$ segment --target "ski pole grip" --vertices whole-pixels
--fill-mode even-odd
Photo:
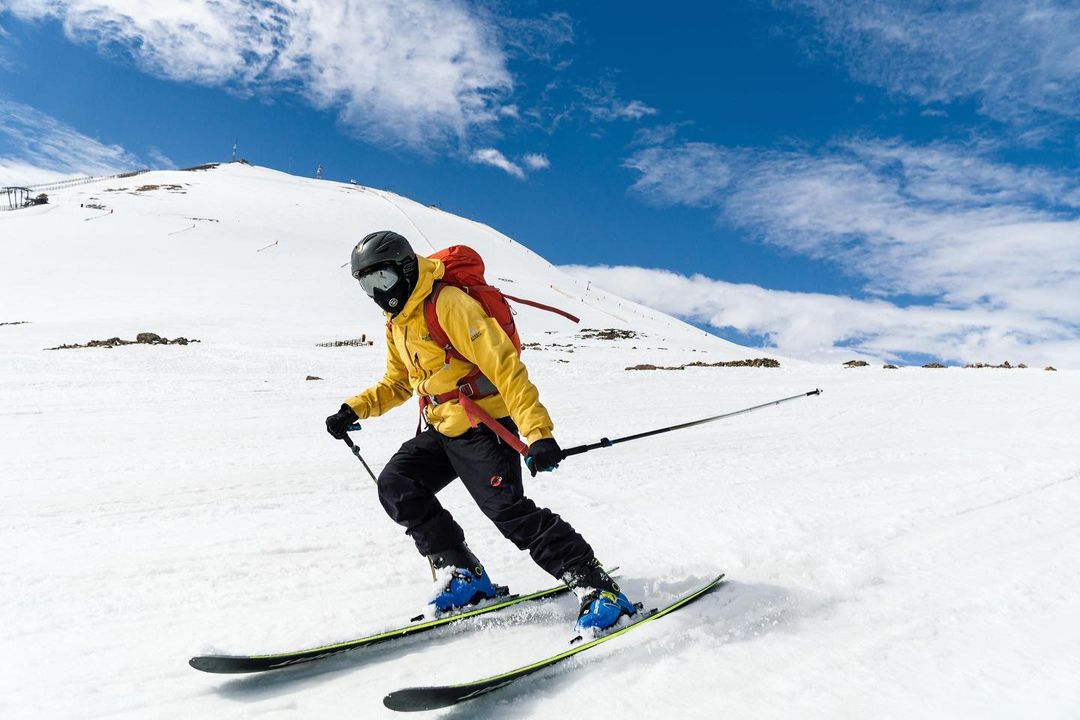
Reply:
[[[346,427],[346,432],[342,439],[347,445],[351,449],[355,452],[356,448],[353,442],[347,433],[353,431],[358,431],[362,428],[359,423],[353,423]]]

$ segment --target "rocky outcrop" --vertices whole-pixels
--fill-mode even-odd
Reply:
[[[196,339],[188,339],[184,337],[178,337],[171,340],[152,332],[142,332],[137,334],[136,340],[125,340],[118,337],[114,337],[104,340],[92,340],[84,344],[68,344],[46,349],[51,350],[89,348],[109,348],[126,345],[140,344],[147,345],[185,345],[201,342]]]
[[[755,367],[780,368],[780,363],[774,359],[768,358],[751,359],[732,361],[721,361],[713,363],[707,363],[700,361],[696,361],[678,366],[659,366],[651,364],[641,364],[625,368],[625,370],[682,370],[693,367]]]
[[[603,329],[585,328],[577,336],[583,339],[616,340],[639,338],[641,333],[631,330],[612,328]]]

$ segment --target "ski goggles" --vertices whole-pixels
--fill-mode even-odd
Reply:
[[[376,290],[385,292],[389,290],[399,281],[400,277],[398,273],[391,267],[382,267],[362,275],[358,279],[363,290],[369,297],[373,297]]]

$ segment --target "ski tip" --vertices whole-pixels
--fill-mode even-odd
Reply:
[[[460,698],[447,696],[443,693],[447,688],[413,687],[392,691],[383,698],[384,706],[391,710],[402,712],[412,712],[433,710],[448,707],[456,703]]]
[[[193,668],[200,671],[213,673],[220,672],[215,661],[215,658],[208,656],[196,656],[189,659],[188,664]]]
[[[193,668],[202,672],[217,674],[234,674],[250,672],[263,669],[257,666],[253,666],[251,658],[239,657],[209,655],[211,656],[196,656],[189,659],[188,664]]]

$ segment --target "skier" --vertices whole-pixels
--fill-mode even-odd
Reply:
[[[553,423],[510,337],[476,300],[456,286],[439,284],[445,270],[442,261],[417,255],[404,237],[388,230],[367,235],[351,252],[352,276],[387,315],[387,368],[383,379],[347,401],[325,421],[329,434],[343,440],[350,425],[360,420],[381,415],[419,393],[427,428],[405,442],[384,467],[377,480],[379,498],[389,517],[402,526],[440,578],[434,605],[439,612],[452,611],[497,595],[486,570],[465,543],[463,531],[435,495],[459,476],[475,502],[506,538],[530,555],[541,568],[566,583],[582,601],[576,628],[595,631],[612,627],[622,615],[633,615],[636,609],[600,564],[588,543],[565,519],[524,496],[519,453],[487,426],[472,427],[458,396],[463,393],[517,437],[519,430],[529,444],[525,462],[532,475],[555,470],[563,454],[552,434]],[[435,316],[459,357],[432,341],[424,309],[433,294]]]

